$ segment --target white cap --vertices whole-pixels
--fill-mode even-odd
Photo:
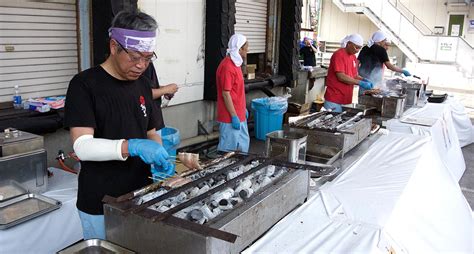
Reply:
[[[363,37],[361,35],[357,34],[353,34],[346,36],[341,42],[341,47],[343,48],[347,47],[346,46],[349,41],[357,45],[358,46],[363,46]]]

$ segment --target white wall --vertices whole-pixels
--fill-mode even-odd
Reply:
[[[323,40],[328,41],[338,42],[342,40],[346,35],[354,33],[358,33],[363,36],[365,43],[373,33],[379,29],[363,14],[347,13],[343,13],[337,6],[333,4],[331,0],[324,0],[322,4],[322,12],[320,24],[321,28],[320,35],[319,37]]]
[[[157,46],[156,53],[158,58],[154,63],[160,84],[177,83],[180,88],[169,104],[172,105],[202,100],[204,87],[204,36],[205,14],[205,0],[182,0],[178,1],[166,0],[140,0],[138,3],[139,8],[144,12],[154,17],[157,21],[159,25],[159,32],[157,38]]]
[[[446,35],[448,31],[449,14],[465,14],[466,16],[464,26],[463,37],[472,45],[474,45],[474,31],[468,31],[469,23],[468,23],[470,19],[474,19],[474,7],[468,6],[462,6],[458,7],[445,5],[448,0],[399,0],[405,6],[419,19],[433,31],[435,26],[444,26],[444,34]]]
[[[426,25],[432,30],[433,30],[435,26],[445,26],[445,33],[447,30],[447,16],[446,12],[447,8],[444,4],[447,0],[400,0],[401,3],[406,7]]]

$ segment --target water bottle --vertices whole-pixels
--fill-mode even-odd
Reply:
[[[14,87],[13,104],[14,108],[17,109],[21,109],[22,107],[22,99],[20,94],[19,87],[20,86],[16,85]]]

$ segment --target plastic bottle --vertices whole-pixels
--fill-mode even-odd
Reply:
[[[20,94],[19,87],[20,86],[16,85],[14,87],[13,104],[14,108],[17,109],[21,109],[22,107],[22,99]]]

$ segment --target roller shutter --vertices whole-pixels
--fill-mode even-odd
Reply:
[[[22,97],[27,98],[60,95],[64,95],[70,80],[78,71],[77,33],[76,0],[17,0],[13,1],[0,1],[0,102],[12,101],[13,86],[19,85]]]
[[[267,0],[236,0],[236,23],[234,29],[236,33],[240,33],[246,36],[249,42],[249,53],[265,53],[266,38],[267,16]]]

